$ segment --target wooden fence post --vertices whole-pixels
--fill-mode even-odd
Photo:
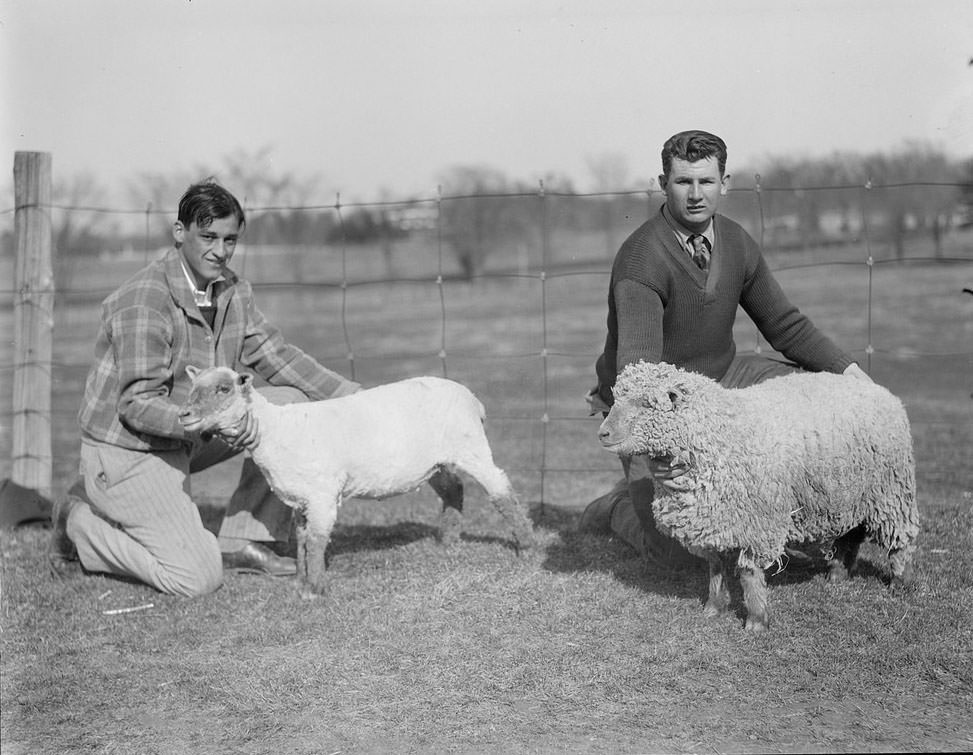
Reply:
[[[15,338],[14,353],[12,459],[12,481],[47,497],[52,495],[52,483],[51,378],[54,284],[52,268],[52,223],[51,214],[52,158],[50,153],[17,151],[14,163],[16,257],[15,270],[14,323]]]

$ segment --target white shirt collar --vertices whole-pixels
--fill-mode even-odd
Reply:
[[[213,287],[216,282],[225,280],[222,275],[212,281],[209,282],[204,290],[198,289],[194,278],[188,268],[182,255],[180,253],[180,262],[190,288],[193,293],[195,302],[200,307],[213,305],[212,296]]]
[[[665,206],[662,207],[663,215],[670,227],[672,229],[681,245],[692,255],[693,250],[689,240],[690,236],[698,234],[688,230],[672,217]],[[701,235],[706,239],[711,250],[715,247],[715,223],[711,219],[707,227]]]

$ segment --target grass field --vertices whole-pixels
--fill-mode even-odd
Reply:
[[[783,287],[819,326],[868,365],[873,377],[903,398],[914,428],[922,526],[914,588],[891,592],[881,554],[866,548],[861,577],[842,584],[827,584],[823,569],[786,570],[769,578],[774,627],[766,637],[744,634],[741,615],[706,623],[701,614],[707,579],[703,571],[671,575],[650,568],[620,542],[574,531],[581,507],[615,480],[618,466],[593,440],[598,421],[585,417],[582,399],[603,334],[606,263],[563,267],[541,280],[530,260],[510,275],[472,281],[371,283],[349,276],[350,286],[262,287],[262,307],[289,337],[333,367],[369,385],[412,374],[443,373],[442,347],[449,376],[468,384],[485,400],[494,452],[532,509],[541,543],[532,553],[517,557],[502,525],[474,490],[469,491],[464,541],[446,550],[435,541],[436,498],[425,491],[385,502],[349,501],[341,510],[333,548],[333,590],[316,604],[299,601],[292,582],[233,574],[214,596],[192,601],[158,595],[147,587],[98,576],[49,577],[43,552],[48,532],[36,526],[2,534],[2,716],[0,752],[18,753],[709,752],[968,751],[973,745],[973,483],[969,456],[973,443],[973,298],[960,292],[973,281],[973,262],[877,263],[869,274],[859,250],[829,251],[831,265],[807,266],[796,256],[775,260]],[[97,311],[91,295],[59,299],[56,324],[55,485],[63,491],[77,463],[73,423]],[[214,528],[235,471],[231,469],[194,479],[206,520]],[[758,343],[743,316],[736,332],[743,351]],[[973,260],[968,236],[952,240],[954,254]]]

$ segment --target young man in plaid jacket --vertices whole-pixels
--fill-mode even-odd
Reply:
[[[191,386],[185,366],[207,367],[223,365],[255,372],[270,385],[261,389],[273,403],[326,399],[352,393],[360,387],[331,371],[285,340],[254,304],[251,285],[228,267],[245,224],[244,210],[232,194],[213,180],[191,185],[181,199],[173,229],[175,247],[123,284],[104,301],[93,363],[88,375],[79,420],[81,428],[80,478],[54,508],[51,563],[57,573],[76,560],[87,570],[138,579],[165,593],[192,596],[214,592],[222,583],[224,568],[282,576],[296,573],[294,559],[277,552],[288,539],[291,513],[270,490],[265,478],[248,457],[244,462],[240,482],[227,507],[217,537],[205,529],[190,492],[189,475],[241,453],[256,439],[253,423],[240,428],[237,437],[205,439],[187,435],[177,419]]]

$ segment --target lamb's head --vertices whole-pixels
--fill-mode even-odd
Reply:
[[[186,369],[192,381],[190,394],[179,415],[180,422],[186,431],[210,434],[232,434],[239,426],[249,410],[252,376],[238,373],[228,367],[216,367],[203,370],[188,365]]]
[[[647,455],[654,457],[685,457],[688,449],[695,446],[690,435],[698,409],[693,406],[693,398],[710,380],[703,376],[688,372],[669,364],[640,362],[625,367],[618,377],[614,390],[614,404],[599,429],[599,439],[605,449],[622,456]]]

